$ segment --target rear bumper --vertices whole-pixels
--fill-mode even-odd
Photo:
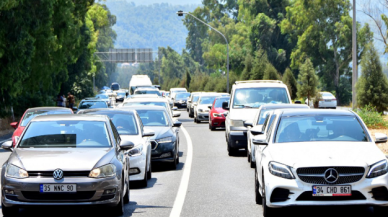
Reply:
[[[230,145],[232,148],[236,148],[240,149],[243,148],[247,148],[247,137],[245,131],[230,131],[229,136]]]
[[[205,112],[201,113],[197,113],[197,120],[202,121],[208,121],[209,119],[209,113],[208,112]]]

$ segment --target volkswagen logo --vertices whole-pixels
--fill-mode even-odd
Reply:
[[[338,170],[336,170],[332,168],[328,169],[327,169],[324,174],[324,177],[327,182],[331,184],[335,183],[338,179],[339,175],[337,171]]]
[[[54,169],[53,175],[54,179],[59,180],[63,178],[64,172],[60,169],[56,169],[55,171]]]

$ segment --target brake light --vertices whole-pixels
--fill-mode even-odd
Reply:
[[[336,101],[336,98],[334,98],[333,101]]]

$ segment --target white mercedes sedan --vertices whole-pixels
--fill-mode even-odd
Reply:
[[[387,142],[387,135],[375,133],[376,140],[374,141],[367,128],[359,116],[351,111],[319,110],[275,110],[271,117],[274,116],[274,120],[268,129],[266,134],[256,136],[252,141],[256,146],[255,150],[256,162],[255,184],[256,204],[262,204],[264,217],[276,216],[277,208],[292,206],[374,205],[375,211],[385,212],[388,205],[388,166],[386,157],[374,143]]]

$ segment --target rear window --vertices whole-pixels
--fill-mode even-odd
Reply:
[[[79,107],[79,109],[86,109],[103,108],[108,108],[107,104],[103,101],[84,101],[83,103],[82,101]]]
[[[119,84],[115,83],[117,84],[112,84],[111,86],[111,90],[120,90],[120,88]]]
[[[157,94],[155,95],[161,96],[161,93],[159,91],[155,90],[136,90],[134,94],[136,95],[145,94]]]
[[[154,106],[162,106],[166,108],[169,108],[169,104],[168,106],[167,103],[163,102],[127,102],[123,104],[124,107],[131,106],[147,105]]]
[[[73,113],[69,110],[48,110],[50,111],[44,110],[40,110],[36,111],[27,111],[27,112],[24,116],[21,122],[21,125],[19,126],[26,126],[29,122],[31,120],[35,117],[37,116],[44,115],[61,114],[71,114]]]
[[[271,88],[244,88],[236,89],[234,95],[233,104],[233,108],[257,108],[264,104],[288,104],[290,103],[286,89],[287,88]]]

